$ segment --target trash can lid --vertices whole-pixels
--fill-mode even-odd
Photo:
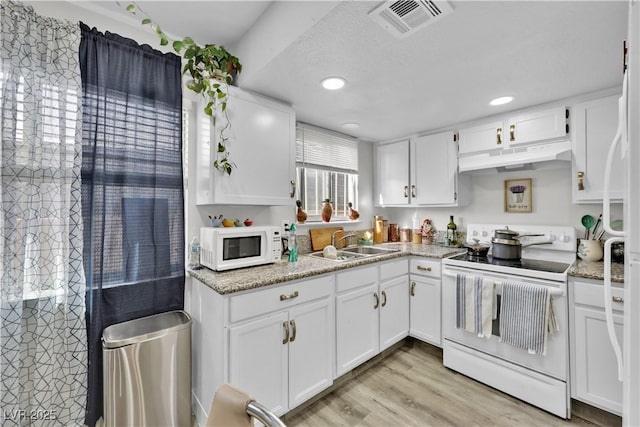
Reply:
[[[112,325],[104,329],[102,339],[104,348],[116,348],[164,336],[186,328],[190,328],[191,324],[191,318],[187,313],[181,310],[177,310],[132,320]]]

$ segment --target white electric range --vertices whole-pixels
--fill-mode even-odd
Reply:
[[[567,286],[567,271],[576,258],[577,235],[574,227],[491,224],[470,224],[467,228],[467,240],[478,239],[482,243],[490,245],[495,230],[508,228],[521,234],[538,234],[542,236],[519,238],[522,244],[545,241],[549,243],[522,248],[522,259],[516,260],[504,260],[493,258],[490,251],[486,258],[473,257],[463,254],[442,260],[442,324],[444,365],[448,367],[563,418],[570,418],[568,307]],[[500,312],[497,308],[497,317],[493,321],[492,336],[487,339],[456,328],[456,273],[479,275],[496,283],[497,307],[500,305],[500,283],[508,280],[549,287],[553,309],[560,329],[547,337],[547,354],[532,354],[526,350],[500,342],[499,333]]]

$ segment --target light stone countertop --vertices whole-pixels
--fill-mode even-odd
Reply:
[[[567,272],[569,276],[599,280],[604,280],[604,262],[600,261],[596,262],[590,262],[577,259]],[[611,262],[612,270],[612,281],[622,283],[624,282],[624,264]]]
[[[215,272],[207,268],[196,270],[188,270],[189,275],[205,284],[220,294],[228,294],[310,277],[354,267],[411,255],[435,258],[443,258],[467,251],[463,248],[446,247],[439,245],[435,245],[404,243],[389,243],[376,246],[397,249],[401,251],[382,255],[340,262],[311,257],[306,254],[299,255],[297,263],[289,263],[284,258],[277,263],[222,272]]]

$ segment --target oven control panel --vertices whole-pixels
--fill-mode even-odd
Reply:
[[[514,224],[510,225],[500,224],[469,224],[467,227],[467,240],[472,243],[476,238],[482,243],[491,245],[491,240],[494,236],[496,230],[501,230],[508,229],[518,233],[518,239],[523,246],[535,243],[545,243],[532,246],[540,249],[558,251],[575,252],[577,247],[577,233],[575,227],[559,226],[529,225]]]

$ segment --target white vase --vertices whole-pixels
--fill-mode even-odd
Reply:
[[[603,249],[600,240],[595,240],[579,239],[579,244],[577,253],[578,257],[585,261],[600,261],[603,257]]]

